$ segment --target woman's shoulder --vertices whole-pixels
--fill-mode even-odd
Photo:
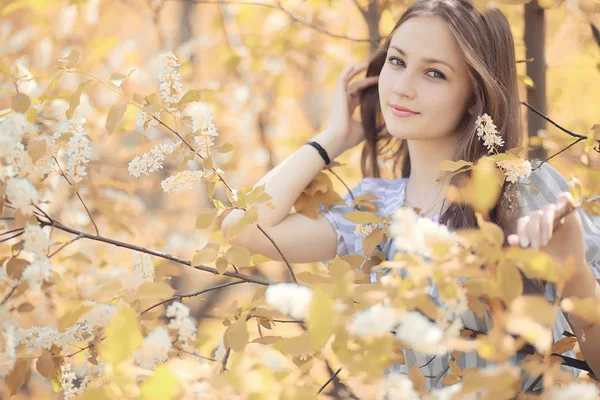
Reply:
[[[351,190],[354,197],[369,194],[376,196],[377,198],[373,200],[385,203],[397,197],[404,189],[407,179],[402,177],[393,179],[377,177],[363,177]]]

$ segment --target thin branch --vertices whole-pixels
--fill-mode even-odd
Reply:
[[[0,305],[4,305],[8,300],[14,293],[16,290],[18,286],[19,285],[16,285],[11,288],[11,289],[0,303]]]
[[[341,371],[344,368],[340,367],[321,387],[318,391],[317,394],[320,394],[325,388],[328,384],[334,380]]]
[[[526,102],[522,102],[520,103],[526,106],[535,113],[559,129],[573,137],[585,140],[588,136],[581,135],[573,132],[561,126],[551,119],[539,111],[537,110]],[[600,143],[600,140],[597,141]]]
[[[540,165],[535,169],[540,169],[544,163],[555,157],[565,151],[572,147],[578,143],[586,139],[578,139],[572,143],[568,146],[554,154],[549,157],[541,162]]]
[[[192,266],[191,261],[184,259],[162,252],[137,246],[127,243],[97,235],[93,235],[74,229],[68,227],[50,217],[50,221],[44,221],[38,218],[41,226],[54,225],[57,229],[80,236],[84,238],[106,243],[152,255],[158,257],[165,259],[200,270],[217,275],[221,273],[215,268],[201,265]],[[271,282],[258,278],[252,276],[234,272],[227,271],[221,274],[243,280],[244,281],[256,283],[261,285],[268,286]]]
[[[241,280],[237,281],[229,282],[218,285],[192,293],[186,294],[174,294],[171,298],[167,299],[149,307],[141,312],[140,315],[145,313],[157,307],[170,301],[177,300],[181,300],[184,298],[189,298],[197,296],[211,291],[220,289],[226,287],[235,285],[243,283],[246,283],[246,281]]]
[[[269,235],[265,232],[261,226],[257,224],[258,229],[264,234],[273,245],[281,256],[285,263],[287,267],[292,279],[294,283],[297,283],[297,280],[293,270],[289,262],[285,256],[283,254],[277,245]]]
[[[243,5],[248,5],[273,9],[280,11],[288,15],[289,17],[303,25],[308,27],[318,32],[334,38],[342,39],[357,42],[365,42],[370,43],[371,39],[351,37],[333,33],[325,29],[312,24],[310,20],[301,17],[292,11],[286,8],[279,3],[275,4],[271,4],[258,2],[234,1],[222,1],[218,0],[214,1],[206,0],[189,0],[196,4],[234,5],[236,4]],[[377,40],[381,40],[381,38],[374,38],[376,45],[380,45]]]
[[[80,235],[78,235],[70,240],[70,241],[63,244],[62,246],[52,253],[48,255],[48,258],[51,258],[67,246],[80,239],[84,237]]]
[[[10,240],[19,236],[23,235],[24,231],[25,230],[21,231],[21,232],[7,238],[0,240],[0,243],[2,243]]]
[[[15,232],[24,230],[24,228],[18,228],[4,232],[0,233],[0,237],[1,236],[13,233]]]
[[[231,350],[230,348],[227,348],[224,356],[222,362],[221,373],[222,373],[226,370],[226,366]]]

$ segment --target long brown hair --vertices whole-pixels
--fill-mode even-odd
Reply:
[[[476,163],[488,150],[478,139],[475,122],[478,115],[486,113],[492,117],[505,143],[501,150],[524,146],[517,78],[514,42],[507,18],[497,9],[488,9],[482,13],[468,0],[418,0],[406,10],[380,48],[372,58],[366,73],[367,77],[379,75],[386,61],[386,56],[393,34],[400,25],[412,17],[423,16],[439,17],[445,21],[455,37],[469,67],[469,77],[473,90],[471,112],[466,111],[458,127],[459,137],[453,160],[464,160]],[[392,137],[386,129],[381,110],[377,85],[362,91],[360,100],[362,124],[367,139],[361,157],[361,169],[364,176],[380,177],[379,157],[393,160],[393,171],[396,177],[399,163],[402,178],[410,175],[410,157],[406,140]],[[453,229],[474,228],[478,226],[474,211],[468,205],[451,203],[440,216],[439,222]],[[489,219],[504,230],[506,236],[514,231],[516,221],[511,216],[516,211],[511,211],[506,196],[502,195],[497,204],[490,212]],[[458,187],[460,180],[471,175],[469,171],[463,174],[455,175],[449,183]],[[504,184],[502,193],[506,194],[508,183]]]

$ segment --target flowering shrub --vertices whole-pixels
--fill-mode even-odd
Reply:
[[[0,260],[0,376],[6,381],[5,394],[14,395],[25,385],[42,387],[42,392],[54,391],[66,399],[159,398],[231,399],[236,398],[312,398],[332,386],[321,369],[335,367],[344,381],[373,386],[376,397],[399,399],[479,398],[510,398],[520,391],[521,371],[544,375],[549,398],[596,398],[599,389],[590,381],[572,382],[553,356],[576,347],[573,339],[552,343],[551,318],[556,308],[595,322],[600,321],[598,303],[574,298],[552,305],[541,302],[540,296],[524,296],[521,272],[560,286],[570,275],[567,267],[554,264],[547,255],[528,249],[503,249],[500,228],[486,220],[502,180],[515,183],[532,173],[531,163],[522,158],[523,148],[497,153],[504,143],[489,115],[478,118],[478,135],[492,155],[478,163],[449,162],[439,167],[448,172],[473,169],[472,190],[460,198],[477,209],[478,232],[453,232],[405,207],[384,218],[367,211],[346,216],[358,225],[354,233],[364,242],[368,254],[337,257],[325,268],[300,269],[288,264],[291,282],[278,282],[251,272],[266,259],[226,242],[256,220],[258,208],[272,206],[263,186],[233,189],[221,156],[241,147],[223,143],[214,120],[214,108],[201,89],[186,89],[180,58],[172,51],[163,52],[158,59],[158,92],[143,96],[125,89],[138,70],[98,78],[93,72],[94,55],[65,47],[52,65],[59,70],[44,87],[39,78],[48,66],[32,72],[13,52],[2,60],[3,96],[11,105],[0,113],[0,208],[2,212]],[[156,181],[165,194],[197,193],[204,184],[213,209],[196,216],[196,227],[204,232],[228,210],[243,209],[246,215],[222,237],[219,233],[189,259],[171,254],[162,240],[154,240],[153,229],[165,230],[139,222],[146,205],[128,189]],[[416,365],[406,375],[395,372],[383,375],[384,368],[407,361],[401,350],[408,348],[430,355],[452,355],[442,389],[425,390],[423,372]],[[222,325],[208,326],[184,301],[240,284],[253,289],[219,312]],[[176,293],[167,263],[228,280],[190,293]],[[456,316],[470,308],[480,312],[494,308],[500,323],[474,340]],[[462,352],[475,352],[490,362],[490,366],[462,372],[455,362]],[[67,37],[78,7],[75,3],[64,7],[55,31],[58,38]],[[392,237],[401,253],[394,259],[378,263],[375,245]],[[90,167],[103,157],[125,174],[107,178]],[[506,362],[526,342],[537,350],[520,366]],[[125,134],[132,128],[147,139],[133,153],[127,148]],[[389,268],[392,272],[375,284],[368,281],[371,267]],[[94,23],[99,1],[89,0],[85,5],[87,22]],[[438,286],[443,304],[433,304],[428,293],[432,282]],[[89,90],[93,86],[107,91],[96,107]],[[226,206],[214,191],[221,184],[230,203]],[[14,49],[28,32],[21,32],[9,40]],[[160,10],[161,1],[149,1],[150,13]],[[48,51],[45,40],[35,48],[39,55]],[[119,135],[118,146],[111,148],[109,139]],[[326,179],[321,175],[314,179],[319,188]],[[304,206],[306,215],[314,215],[316,209]],[[320,201],[319,189],[314,191],[314,205]],[[497,166],[504,174],[488,174]],[[330,194],[333,190],[329,181],[324,191]],[[152,251],[153,243],[165,248]]]

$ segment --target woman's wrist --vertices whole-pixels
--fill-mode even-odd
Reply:
[[[311,140],[319,144],[327,153],[331,161],[332,161],[344,152],[345,150],[343,147],[343,141],[333,132],[326,130],[325,129],[311,139]]]

